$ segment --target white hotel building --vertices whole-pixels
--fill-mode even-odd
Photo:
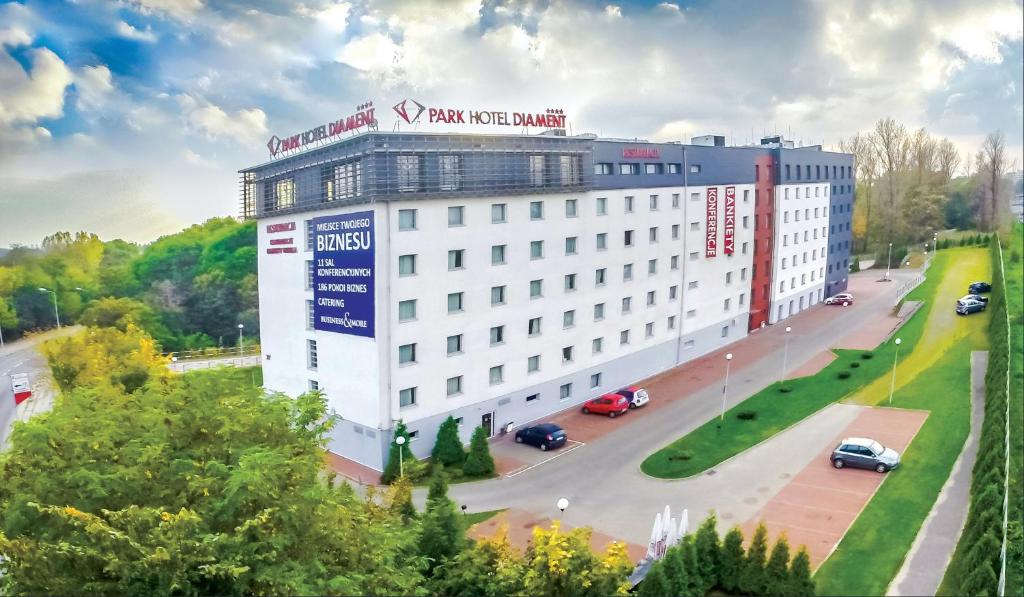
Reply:
[[[465,442],[479,424],[493,434],[537,420],[712,351],[745,336],[750,330],[792,315],[845,288],[848,237],[830,231],[852,201],[852,156],[769,144],[757,147],[630,142],[558,135],[465,135],[370,132],[242,171],[243,212],[259,220],[259,285],[264,376],[266,388],[296,395],[313,388],[323,391],[337,422],[328,447],[338,455],[382,470],[395,423],[404,420],[413,435],[413,453],[428,456],[439,424],[449,415],[458,418]],[[782,178],[782,165],[797,165],[797,180]]]

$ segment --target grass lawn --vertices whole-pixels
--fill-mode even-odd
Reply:
[[[939,308],[930,312],[919,347],[897,366],[897,379],[904,380],[895,393],[893,407],[928,410],[928,418],[902,457],[901,468],[887,476],[886,480],[844,537],[835,552],[816,572],[815,579],[820,595],[882,595],[902,565],[906,555],[962,449],[970,428],[970,352],[987,348],[988,313],[964,317],[950,316],[953,301],[972,279],[988,279],[989,257],[986,249],[942,251],[956,257],[956,268],[946,268],[933,297]],[[886,404],[889,396],[889,380],[888,376],[864,388],[853,397],[864,404]]]
[[[504,509],[488,511],[483,512],[466,514],[464,517],[464,528],[467,530],[474,525],[485,521],[495,516],[504,511]]]
[[[895,345],[888,341],[870,352],[872,359],[862,359],[863,351],[836,350],[837,358],[818,374],[784,382],[789,393],[781,393],[779,383],[771,385],[729,410],[720,429],[718,418],[711,421],[648,457],[640,466],[645,473],[658,478],[682,478],[701,473],[767,439],[834,402],[852,394],[870,384],[881,383],[888,389],[889,378],[884,374],[892,369]],[[901,339],[900,355],[912,355],[935,303],[951,306],[962,293],[951,298],[945,297],[946,289],[938,301],[929,300],[937,294],[940,281],[951,264],[956,263],[956,271],[961,271],[963,258],[969,255],[983,267],[988,256],[985,249],[957,249],[943,250],[935,257],[926,280],[908,296],[908,300],[925,300],[924,304],[898,334]],[[756,419],[742,421],[736,415],[744,411],[756,412]],[[908,382],[911,376],[898,372],[898,387]],[[936,351],[925,351],[932,355],[925,362],[933,362],[941,355]],[[960,284],[956,284],[957,293],[964,290]],[[986,314],[972,320],[978,323]],[[839,377],[849,372],[845,380]]]
[[[1010,326],[1010,428],[1009,520],[1024,524],[1024,225],[1018,224],[1014,228],[1009,248],[1004,250],[1004,258],[1006,295]],[[1024,595],[1024,563],[1019,556],[1024,552],[1023,538],[1018,534],[1014,545],[1007,546],[1009,551],[1018,555],[1008,560],[1006,590],[1007,595]]]

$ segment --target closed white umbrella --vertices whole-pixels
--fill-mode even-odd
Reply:
[[[680,537],[682,537],[689,533],[688,510],[684,508],[682,512],[682,517],[679,532]]]
[[[675,518],[671,518],[669,522],[667,536],[665,546],[666,550],[677,544],[680,538],[678,531],[677,523]]]
[[[660,513],[656,515],[647,554],[648,559],[658,559],[658,546],[662,536],[662,526],[661,515]]]

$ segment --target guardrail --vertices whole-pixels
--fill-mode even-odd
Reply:
[[[222,358],[235,358],[247,356],[258,355],[262,352],[259,344],[243,346],[240,351],[239,346],[227,347],[215,347],[186,351],[172,352],[164,353],[164,356],[175,362],[180,362],[194,360],[206,360]]]
[[[909,281],[902,284],[897,292],[896,298],[894,301],[894,306],[899,305],[902,300],[912,291],[918,286],[925,281],[928,268],[933,258],[934,252],[928,254],[924,264],[922,265],[921,274]]]

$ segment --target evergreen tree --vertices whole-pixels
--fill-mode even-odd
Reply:
[[[432,470],[432,474],[431,481],[429,485],[427,499],[428,503],[433,500],[447,498],[447,493],[448,487],[445,475],[441,466],[435,465]]]
[[[690,580],[689,571],[686,566],[684,551],[684,545],[680,543],[668,549],[659,564],[663,569],[663,575],[667,581],[669,591],[661,595],[688,595]]]
[[[765,595],[766,583],[767,530],[762,522],[756,529],[744,559],[743,568],[740,578],[740,593],[751,595]]]
[[[959,245],[960,246],[962,247],[965,246],[967,238],[968,237],[964,236],[960,238]]]
[[[683,594],[691,596],[702,596],[706,593],[703,589],[705,583],[704,576],[704,572],[700,567],[697,551],[694,539],[691,535],[684,538],[682,545],[684,565],[687,571],[687,591]]]
[[[478,426],[474,431],[471,441],[469,454],[463,466],[463,470],[466,476],[483,476],[492,475],[495,471],[495,463],[489,451],[489,447],[485,430],[482,426]]]
[[[662,559],[661,561],[655,561],[639,586],[637,592],[640,597],[665,597],[677,595],[665,572],[665,563]]]
[[[393,482],[400,474],[401,468],[405,465],[411,465],[415,460],[410,447],[409,437],[407,428],[403,421],[399,421],[394,430],[394,438],[391,443],[388,460],[387,464],[381,476],[381,482],[387,484]],[[400,446],[393,440],[401,436],[406,438],[404,445]]]
[[[461,466],[467,456],[458,433],[458,424],[452,416],[448,416],[438,429],[437,438],[432,453],[432,461],[447,466]]]
[[[766,571],[767,589],[765,595],[782,597],[786,595],[788,590],[790,549],[786,538],[783,533],[777,540],[772,550],[767,564]]]
[[[700,526],[697,531],[695,541],[698,563],[698,570],[700,570],[703,581],[701,595],[705,594],[720,584],[720,553],[721,547],[717,529],[717,518],[713,512]]]
[[[961,594],[981,597],[996,595],[998,588],[998,579],[992,567],[987,561],[982,564],[983,565],[971,567],[970,571],[964,580],[961,587]]]
[[[725,536],[720,553],[719,577],[721,588],[728,593],[735,594],[739,592],[740,585],[739,581],[744,565],[743,535],[739,527],[734,526]]]
[[[418,515],[412,502],[412,481],[407,477],[396,478],[389,487],[385,497],[386,506],[389,512],[394,515],[399,517],[403,522],[407,524]]]
[[[429,558],[428,570],[432,572],[437,567],[457,555],[462,548],[465,541],[464,530],[458,516],[454,502],[447,497],[447,485],[443,473],[436,470],[430,486],[426,510],[422,519],[418,544],[421,555]]]
[[[791,563],[788,576],[788,587],[785,592],[786,596],[797,597],[809,597],[815,595],[815,586],[811,576],[809,555],[804,547],[800,547]]]

